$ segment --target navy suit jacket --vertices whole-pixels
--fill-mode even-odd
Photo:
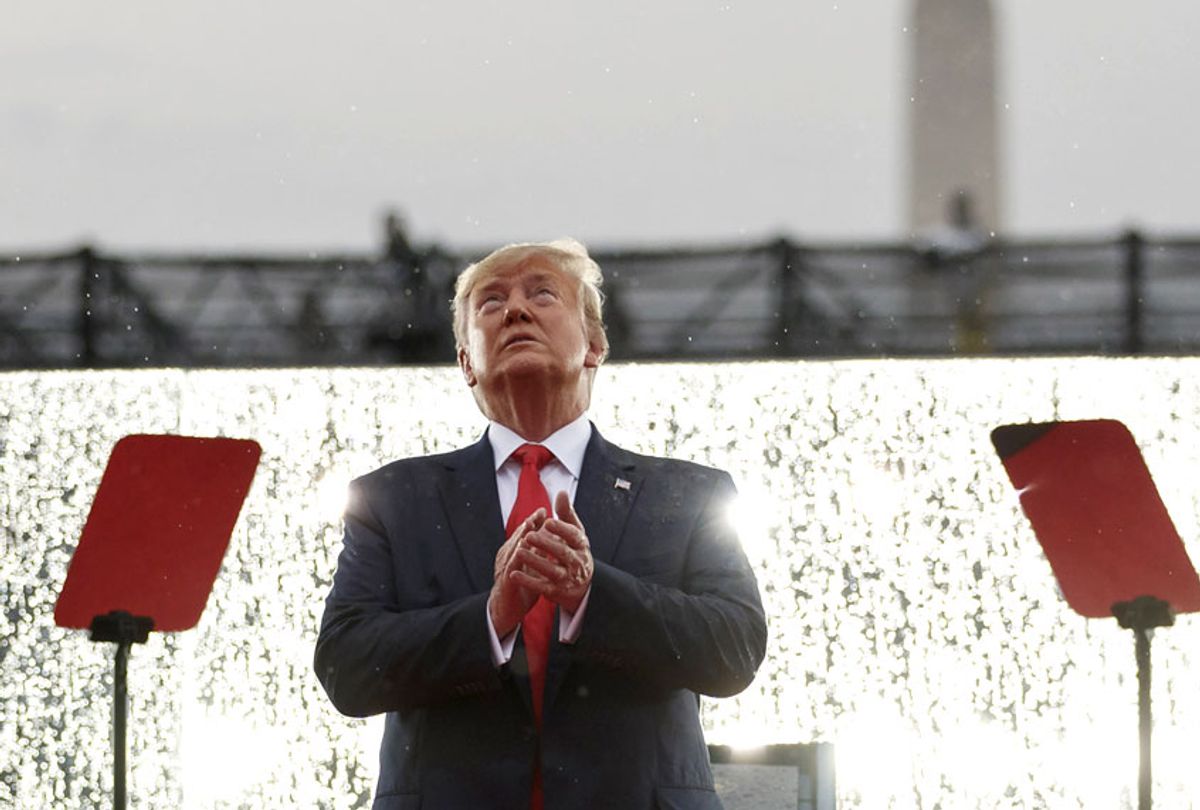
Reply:
[[[490,443],[485,438],[456,452],[394,462],[354,481],[345,520],[344,544],[323,616],[315,655],[315,671],[336,708],[350,716],[387,712],[374,810],[527,809],[534,759],[541,756],[546,810],[719,808],[698,715],[698,694],[729,696],[748,686],[765,653],[766,625],[756,580],[724,511],[735,489],[727,473],[693,464],[638,455],[606,442],[593,427],[573,503],[589,539],[596,566],[581,634],[573,645],[551,641],[541,734],[534,725],[523,649],[519,641],[511,663],[498,669],[492,662],[485,616],[496,551],[505,540]]]

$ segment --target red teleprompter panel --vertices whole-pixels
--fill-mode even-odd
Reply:
[[[133,435],[122,438],[112,451],[55,609],[55,623],[64,627],[87,628],[95,616],[118,610],[153,619],[155,631],[178,631],[195,627],[205,606],[262,451],[258,443],[249,440],[158,435]]]
[[[1113,604],[1149,595],[1167,601],[1176,613],[1200,610],[1200,581],[1129,430],[1115,419],[1003,426],[993,431],[992,438],[1010,478],[1069,605],[1084,617],[1111,617]]]

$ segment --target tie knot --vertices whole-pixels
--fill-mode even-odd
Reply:
[[[552,452],[546,446],[526,443],[514,450],[512,454],[523,466],[532,466],[539,471],[554,457]]]

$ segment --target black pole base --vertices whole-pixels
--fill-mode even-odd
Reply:
[[[1132,600],[1115,603],[1112,607],[1112,612],[1123,629],[1141,630],[1174,625],[1174,614],[1168,602],[1152,596],[1140,596]]]
[[[125,611],[113,611],[109,613],[94,617],[90,625],[90,640],[98,642],[114,642],[120,644],[145,643],[154,624],[153,619],[149,617],[135,616]]]

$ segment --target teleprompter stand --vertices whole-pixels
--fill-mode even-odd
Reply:
[[[128,706],[127,667],[131,645],[135,643],[146,643],[154,621],[148,617],[135,616],[123,611],[114,611],[104,615],[94,617],[90,626],[90,640],[96,642],[115,642],[117,646],[114,660],[112,733],[113,759],[113,782],[114,808],[126,808],[126,725]]]
[[[1054,573],[1066,601],[1079,614],[1089,618],[1115,617],[1121,627],[1134,631],[1138,685],[1139,727],[1138,810],[1152,809],[1151,639],[1155,628],[1173,626],[1176,613],[1200,611],[1200,582],[1132,436],[1122,423],[1111,420],[1005,425],[992,431],[992,440]]]
[[[1174,615],[1168,602],[1149,596],[1142,596],[1132,600],[1114,604],[1112,610],[1120,626],[1134,632],[1138,682],[1139,746],[1139,769],[1138,782],[1139,810],[1150,810],[1152,790],[1152,727],[1151,682],[1152,671],[1150,646],[1154,628],[1174,625]]]
[[[113,808],[126,808],[126,741],[128,702],[127,668],[132,645],[147,642],[151,630],[176,631],[194,627],[203,611],[262,451],[256,442],[232,439],[137,435],[124,437],[113,449],[55,607],[55,623],[62,627],[89,628],[91,641],[116,644],[113,685]]]

